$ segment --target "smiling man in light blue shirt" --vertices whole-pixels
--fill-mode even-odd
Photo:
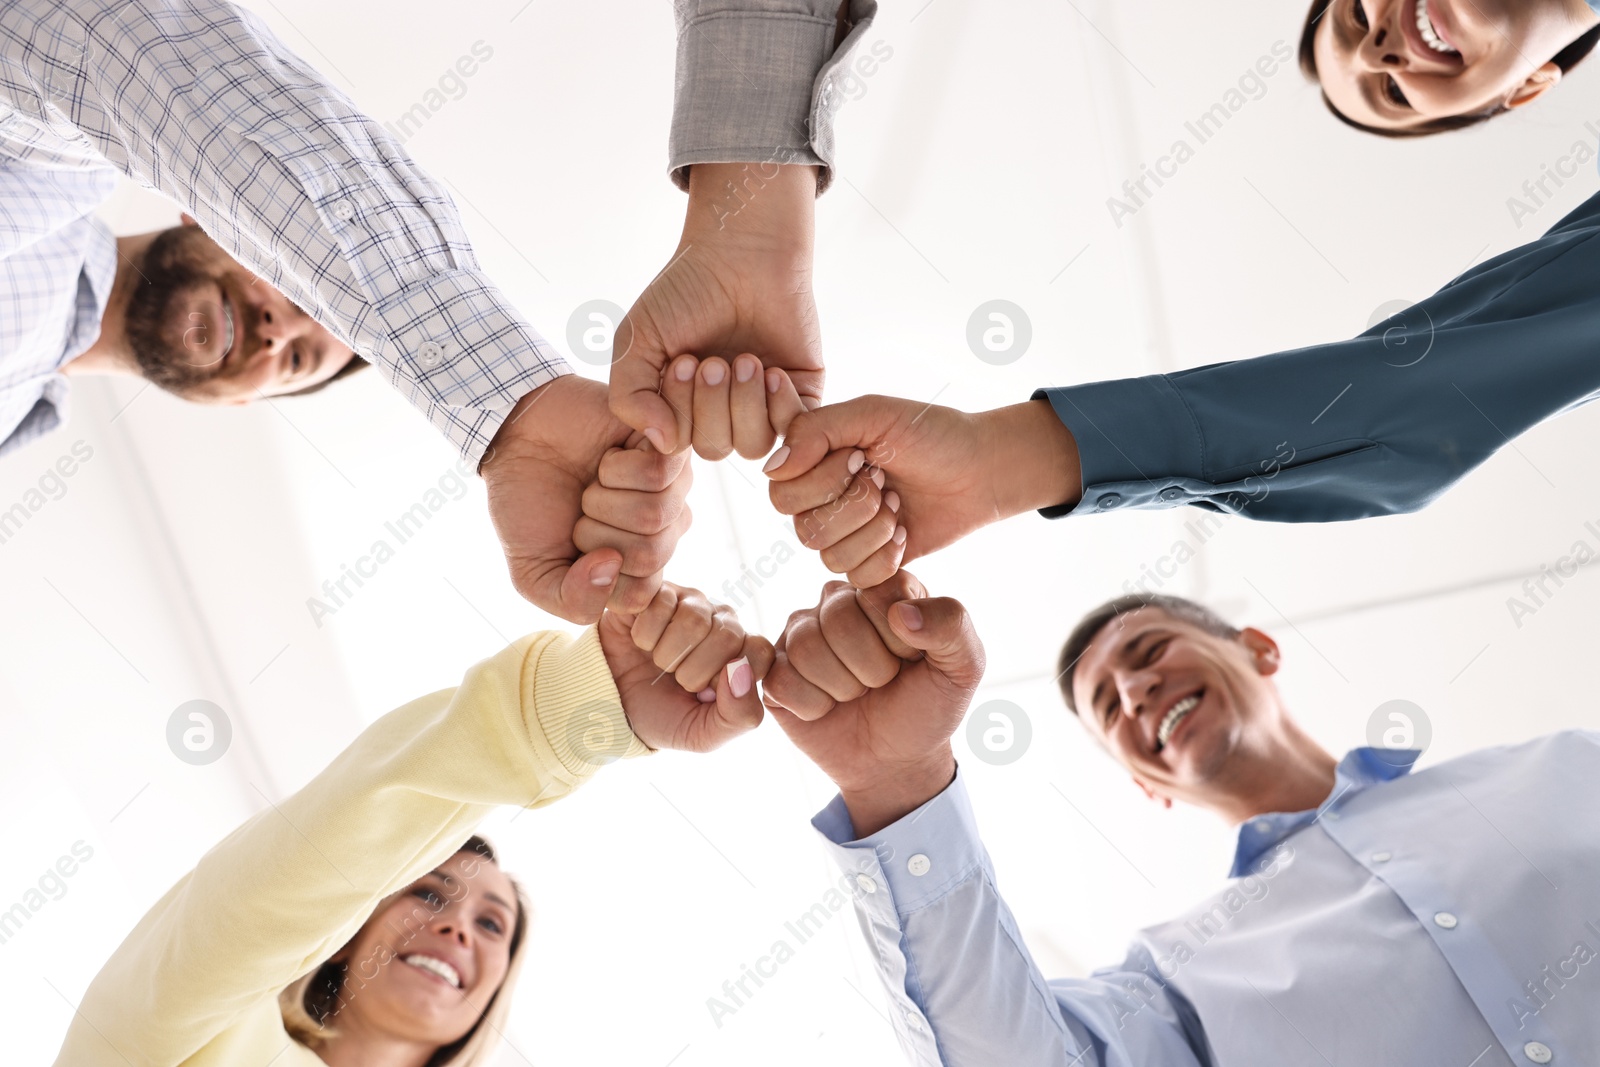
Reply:
[[[812,822],[837,861],[857,878],[855,903],[892,1004],[891,1018],[910,1061],[919,1065],[1041,1067],[1157,1065],[1418,1064],[1481,1067],[1592,1063],[1600,1042],[1600,734],[1573,732],[1478,752],[1410,774],[1414,751],[1362,748],[1337,761],[1298,727],[1273,683],[1282,657],[1268,634],[1234,628],[1197,603],[1145,594],[1113,601],[1085,618],[1063,649],[1062,691],[1086,728],[1154,800],[1197,804],[1240,828],[1231,882],[1188,912],[1135,934],[1125,960],[1083,979],[1044,979],[1001,896],[949,743],[983,675],[983,648],[959,602],[929,598],[905,572],[867,592],[832,582],[817,609],[792,616],[765,687],[769,706],[794,742],[840,786],[840,795]]]

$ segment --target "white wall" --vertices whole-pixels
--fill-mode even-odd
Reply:
[[[1584,69],[1529,113],[1443,140],[1406,145],[1365,139],[1334,124],[1294,69],[1284,69],[1135,216],[1115,226],[1105,202],[1278,41],[1295,42],[1297,4],[1057,3],[887,2],[869,39],[893,50],[840,118],[841,179],[819,204],[817,275],[833,398],[884,391],[975,409],[1019,400],[1037,386],[1175,369],[1351,335],[1387,300],[1422,297],[1472,263],[1526,240],[1595,190],[1590,170],[1519,230],[1505,200],[1588,132],[1596,72]],[[333,616],[315,624],[305,603],[456,462],[449,448],[371,374],[315,397],[237,412],[201,411],[130,383],[77,387],[71,426],[0,466],[0,507],[17,499],[80,438],[94,455],[0,552],[0,694],[9,736],[0,767],[0,906],[10,905],[79,839],[95,854],[1,951],[0,999],[26,1020],[17,1062],[46,1062],[89,978],[142,911],[230,826],[301,784],[368,721],[415,695],[447,684],[514,635],[552,623],[512,593],[475,482]],[[678,1064],[895,1062],[876,978],[847,916],[810,944],[738,1015],[715,1027],[704,1004],[821,895],[832,876],[806,823],[830,792],[770,726],[709,759],[664,755],[610,769],[593,788],[548,811],[497,818],[488,829],[539,907],[534,959],[501,1062]],[[1285,694],[1331,749],[1363,743],[1369,713],[1386,699],[1411,699],[1431,718],[1433,759],[1594,720],[1577,687],[1600,597],[1592,568],[1518,627],[1505,606],[1523,576],[1566,553],[1600,514],[1589,466],[1597,412],[1579,411],[1531,432],[1423,514],[1351,525],[1286,528],[1230,519],[1165,588],[1203,597],[1283,641]],[[672,251],[684,201],[664,178],[674,48],[670,5],[644,0],[595,5],[391,3],[377,19],[369,6],[274,0],[260,14],[380,121],[400,115],[479,39],[495,54],[406,147],[453,188],[486,268],[558,345],[575,306],[601,296],[626,306]],[[1191,511],[1050,524],[1031,516],[987,531],[913,568],[933,589],[969,603],[991,655],[984,699],[1018,702],[1035,729],[1031,750],[1008,768],[964,761],[1002,883],[1047,973],[1080,972],[1117,958],[1128,932],[1193,899],[1223,873],[1229,836],[1198,814],[1156,811],[1078,733],[1052,690],[1054,651],[1076,616],[1171,551]],[[674,578],[714,592],[792,532],[768,508],[754,464],[701,468]],[[1021,304],[1033,322],[1033,348],[1009,368],[979,363],[963,341],[971,309],[996,296]],[[236,730],[232,749],[210,767],[184,765],[166,748],[165,723],[178,704],[199,697],[223,706]],[[813,602],[825,572],[803,553],[740,609],[745,623],[775,637],[789,611]],[[124,233],[167,223],[174,209],[131,190],[106,211]]]

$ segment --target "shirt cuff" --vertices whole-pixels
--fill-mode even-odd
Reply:
[[[986,855],[959,769],[954,780],[944,791],[901,819],[868,838],[854,839],[854,830],[842,796],[838,796],[811,821],[826,843],[827,849],[843,870],[871,873],[875,889],[859,886],[869,896],[884,889],[900,919],[937,901],[986,864]]]
[[[375,307],[375,322],[357,324],[357,342],[389,376],[391,384],[460,450],[461,457],[477,465],[510,410],[524,395],[572,370],[562,355],[513,310],[511,304],[493,283],[476,271],[458,270],[438,274]]]
[[[1036,390],[1030,399],[1046,399],[1076,441],[1084,490],[1078,503],[1041,509],[1040,514],[1048,518],[1135,508],[1170,508],[1210,499],[1216,487],[1204,477],[1205,447],[1198,420],[1165,375]]]
[[[653,752],[631,730],[609,665],[600,644],[597,627],[591,626],[576,638],[563,638],[545,647],[524,672],[524,709],[530,709],[537,721],[530,724],[530,734],[536,729],[547,743],[563,769],[581,780],[595,774],[602,766],[623,758],[631,758]]]
[[[836,49],[833,44],[839,26],[835,17],[799,12],[722,11],[680,20],[674,110],[669,147],[670,177],[682,189],[688,191],[688,168],[695,163],[747,162],[818,166],[818,195],[830,184],[834,153],[834,116],[846,97],[840,82],[850,76],[848,61],[869,27],[877,7],[875,0],[850,0],[848,34]]]

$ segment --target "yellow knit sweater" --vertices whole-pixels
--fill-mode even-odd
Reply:
[[[420,698],[380,718],[301,791],[254,816],[217,845],[146,914],[92,982],[62,1046],[56,1067],[320,1067],[322,1061],[286,1034],[277,1003],[278,992],[328,959],[352,937],[382,900],[448,859],[494,806],[544,806],[572,792],[599,768],[588,752],[624,750],[625,757],[649,751],[630,731],[595,629],[578,636],[551,632],[526,637],[468,671],[460,686]]]

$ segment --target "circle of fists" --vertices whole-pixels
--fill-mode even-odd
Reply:
[[[765,706],[795,743],[843,788],[943,758],[984,671],[984,650],[961,603],[933,597],[900,564],[951,542],[993,519],[981,503],[984,485],[973,457],[972,428],[963,413],[882,396],[816,409],[800,397],[786,372],[743,353],[730,361],[684,355],[664,363],[658,394],[674,414],[676,454],[716,461],[735,453],[750,460],[772,453],[765,466],[775,507],[793,518],[798,539],[847,581],[829,582],[817,606],[793,614],[775,645],[744,633],[731,609],[713,605],[698,591],[661,583],[647,607],[613,598],[600,627],[634,730],[647,745],[705,751],[759,724]],[[614,449],[586,492],[574,542],[585,553],[607,547],[623,553],[623,575],[659,574],[687,522],[687,472],[678,470],[657,485],[635,471],[667,471],[651,443],[635,439],[636,460]],[[645,699],[669,674],[675,683],[670,698]],[[921,535],[907,528],[913,514]]]

